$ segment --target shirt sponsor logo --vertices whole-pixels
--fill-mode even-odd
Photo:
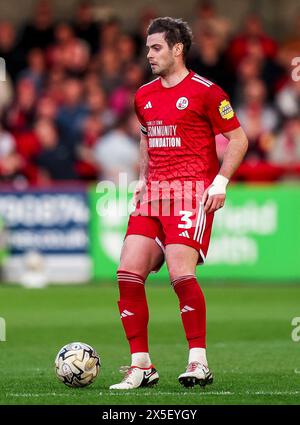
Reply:
[[[185,97],[181,97],[177,100],[176,105],[177,109],[181,110],[186,109],[189,103],[188,99]]]
[[[147,131],[148,129],[147,133],[149,142],[149,147],[152,148],[159,147],[157,148],[168,147],[181,147],[181,138],[177,136],[177,125],[149,125]]]
[[[230,103],[228,100],[223,100],[220,104],[218,110],[219,108],[219,112],[222,118],[228,120],[234,117],[234,112]]]

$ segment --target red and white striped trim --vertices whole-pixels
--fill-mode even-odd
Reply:
[[[127,273],[117,272],[117,276],[118,280],[120,280],[133,283],[138,283],[144,285],[144,280],[136,275],[135,274]]]
[[[188,275],[186,275],[175,279],[171,281],[171,285],[173,288],[179,283],[183,282],[192,278],[196,278],[196,276],[192,274]]]
[[[207,87],[211,87],[214,83],[209,80],[206,79],[206,78],[199,76],[201,75],[196,74],[195,73],[191,79],[206,86]]]
[[[213,85],[214,83],[206,78],[202,76],[198,75],[200,74],[195,73],[194,76],[195,77],[200,79],[204,81],[210,85]]]

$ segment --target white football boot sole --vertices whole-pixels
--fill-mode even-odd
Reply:
[[[186,372],[179,375],[178,379],[181,384],[186,387],[193,387],[197,384],[203,387],[213,382],[213,375],[211,371],[210,371],[208,367],[198,362],[191,362],[187,367]]]
[[[159,377],[158,373],[152,364],[151,367],[146,369],[147,368],[141,368],[134,366],[128,367],[123,367],[119,370],[123,373],[125,373],[124,377],[120,383],[116,384],[110,386],[109,389],[114,390],[126,390],[135,389],[141,387],[147,387],[155,385],[159,381]]]

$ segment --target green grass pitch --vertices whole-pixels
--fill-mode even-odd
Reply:
[[[0,343],[0,404],[177,404],[300,404],[300,342],[293,342],[291,337],[293,317],[300,316],[300,285],[217,285],[207,282],[203,287],[207,301],[208,323],[208,359],[215,376],[215,383],[203,389],[198,386],[191,389],[181,387],[176,378],[184,370],[187,360],[187,350],[176,297],[166,282],[158,286],[151,282],[147,287],[150,312],[149,334],[152,360],[160,373],[160,381],[156,387],[124,392],[108,391],[109,385],[120,381],[119,366],[129,364],[129,353],[116,305],[118,294],[116,284],[107,284],[76,286],[51,286],[42,290],[29,290],[14,286],[0,286],[0,316],[6,320],[7,341]],[[54,372],[54,359],[61,346],[73,341],[82,341],[94,346],[100,355],[102,363],[100,375],[90,387],[75,389],[67,387],[57,381]]]

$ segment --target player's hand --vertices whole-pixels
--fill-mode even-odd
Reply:
[[[133,199],[132,202],[134,207],[136,207],[138,202],[141,200],[146,188],[146,184],[145,180],[139,180],[136,187],[133,195]]]
[[[207,213],[214,212],[223,207],[225,202],[226,194],[221,194],[217,195],[209,196],[209,190],[211,187],[210,185],[205,191],[203,195],[202,201],[204,205],[204,211]]]
[[[225,202],[226,196],[226,188],[228,181],[228,179],[221,175],[217,175],[213,182],[205,191],[202,198],[202,202],[204,205],[204,212],[209,213],[214,212],[223,207]]]

